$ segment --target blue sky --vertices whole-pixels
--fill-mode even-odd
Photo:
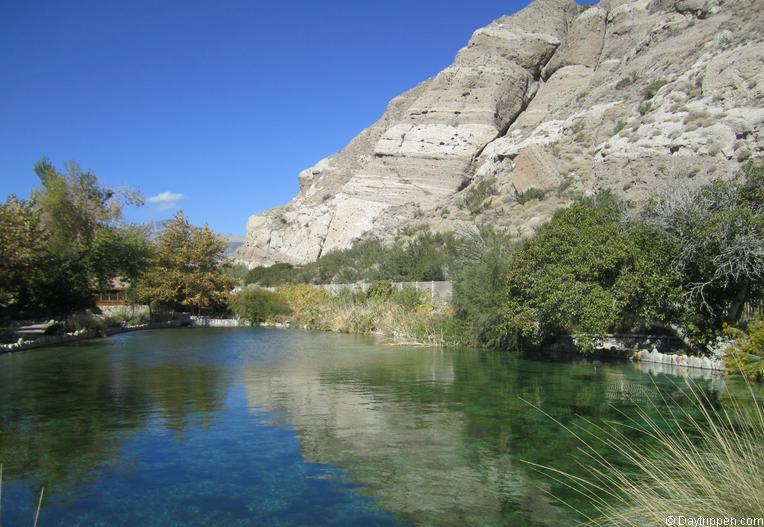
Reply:
[[[71,159],[93,172],[109,187],[136,186],[151,202],[127,213],[133,222],[165,219],[181,207],[195,224],[205,223],[222,232],[243,234],[248,215],[286,202],[298,192],[297,172],[342,148],[353,136],[382,116],[388,100],[446,67],[476,28],[526,5],[527,1],[472,0],[447,2],[433,0],[339,1],[110,1],[50,1],[0,0],[0,198],[12,192],[24,197],[38,183],[31,167],[43,155],[59,166]]]

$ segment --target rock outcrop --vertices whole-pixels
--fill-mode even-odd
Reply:
[[[576,195],[609,187],[636,204],[668,184],[696,185],[713,177],[731,175],[743,161],[764,151],[764,0],[604,0],[596,6],[583,7],[570,0],[537,0],[521,11],[477,30],[450,67],[393,100],[380,120],[351,141],[345,149],[299,174],[300,192],[291,203],[251,217],[247,225],[247,241],[236,255],[249,266],[280,262],[305,263],[333,250],[347,248],[363,236],[387,236],[404,225],[424,223],[437,230],[449,230],[465,224],[488,222],[526,235]],[[464,196],[486,179],[492,191],[479,211],[464,206]],[[538,189],[535,200],[518,199],[531,189]]]

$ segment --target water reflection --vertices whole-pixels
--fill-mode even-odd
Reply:
[[[181,434],[190,415],[208,425],[211,413],[222,406],[223,394],[219,369],[211,365],[177,363],[172,350],[178,342],[158,333],[114,342],[107,353],[102,342],[84,344],[79,349],[63,348],[54,353],[50,351],[4,356],[0,368],[0,454],[6,478],[29,477],[38,486],[45,486],[51,492],[88,484],[99,467],[113,461],[120,453],[120,444],[138,430],[145,428],[149,420],[156,420],[163,427]],[[148,338],[154,342],[138,356],[127,356],[117,353],[124,346],[141,348]]]
[[[43,525],[504,525],[574,525],[577,517],[549,497],[556,494],[580,509],[588,505],[562,487],[532,471],[526,461],[577,473],[578,443],[545,413],[567,426],[586,429],[606,419],[621,419],[669,399],[686,405],[680,380],[660,373],[653,377],[640,373],[640,366],[529,361],[510,354],[380,346],[370,338],[298,331],[231,329],[143,332],[64,349],[0,356],[0,462],[5,464],[3,520],[24,524],[34,506],[34,493],[44,484],[50,497],[43,512]],[[714,401],[721,382],[717,379],[698,380]],[[610,453],[604,453],[615,463],[624,463]]]
[[[331,346],[324,336],[320,351],[313,342],[292,343],[299,348],[288,364],[250,365],[246,372],[247,397],[251,408],[285,411],[300,435],[302,454],[312,460],[348,469],[351,477],[401,520],[419,525],[570,525],[575,517],[549,497],[550,492],[570,500],[574,506],[587,507],[560,485],[553,485],[528,467],[526,460],[577,473],[578,443],[545,413],[569,426],[592,427],[591,422],[634,412],[636,406],[665,398],[682,399],[681,386],[666,378],[650,379],[630,365],[608,365],[541,363],[522,360],[513,355],[471,351],[451,352],[416,349],[378,349],[371,353],[349,353],[342,342]]]

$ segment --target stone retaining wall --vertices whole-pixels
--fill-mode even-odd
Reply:
[[[248,327],[252,325],[248,321],[240,319],[223,319],[195,316],[190,317],[192,327],[230,328],[231,327]]]
[[[62,335],[48,336],[41,336],[37,338],[27,340],[20,338],[17,342],[8,344],[0,344],[0,354],[4,353],[27,350],[51,346],[58,346],[101,337],[106,337],[117,334],[128,332],[152,329],[158,329],[174,327],[179,327],[183,321],[171,321],[169,322],[160,322],[129,327],[107,328],[103,331],[93,330],[80,330],[75,332]]]
[[[646,350],[635,351],[631,358],[636,361],[664,364],[682,369],[698,369],[726,373],[726,368],[724,362],[718,359],[706,357],[697,357],[678,354],[663,354],[654,349],[650,351]]]
[[[680,375],[683,370],[702,370],[723,374],[727,372],[724,362],[717,358],[688,356],[680,352],[673,352],[681,349],[681,341],[675,337],[669,336],[637,335],[609,335],[599,340],[596,344],[596,351],[605,355],[619,354],[637,362],[660,364],[676,369]],[[574,353],[578,353],[579,348],[576,342],[576,335],[561,338],[551,346],[552,350]]]

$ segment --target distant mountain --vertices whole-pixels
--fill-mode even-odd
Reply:
[[[225,253],[226,256],[234,256],[241,247],[245,244],[246,240],[245,236],[238,235],[224,234],[219,234],[228,241],[228,246]]]

